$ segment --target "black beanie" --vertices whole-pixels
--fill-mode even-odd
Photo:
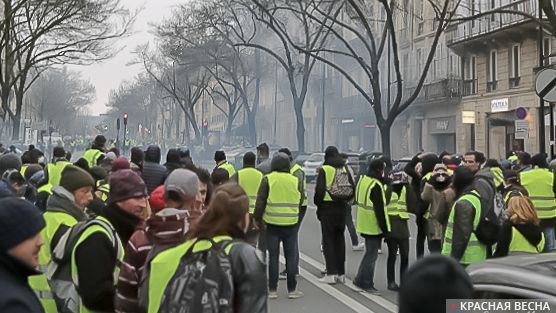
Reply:
[[[77,189],[88,186],[95,187],[95,182],[90,174],[84,170],[76,166],[70,165],[67,165],[62,172],[60,182],[60,186],[73,193]]]
[[[93,166],[95,167],[90,168],[89,172],[92,176],[95,181],[103,180],[107,178],[108,174],[106,170],[102,167],[98,166]]]
[[[403,279],[399,295],[399,313],[446,313],[446,299],[468,299],[472,297],[473,289],[472,283],[464,268],[453,259],[440,255],[431,255],[417,262],[408,270]]]
[[[21,163],[20,158],[16,155],[12,153],[9,153],[2,156],[0,156],[0,177],[2,177],[5,171],[11,169],[15,169],[19,171],[21,168]]]
[[[8,197],[0,200],[0,252],[5,252],[39,233],[45,226],[45,222],[39,209],[29,202],[20,198]]]
[[[218,162],[226,160],[226,156],[224,151],[220,150],[219,150],[215,152],[214,157],[214,161]]]

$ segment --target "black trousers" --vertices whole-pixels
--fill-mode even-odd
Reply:
[[[428,243],[428,247],[431,254],[440,254],[442,249],[442,241],[438,239],[433,239],[435,240],[429,240]]]
[[[407,269],[408,265],[409,255],[409,239],[404,239],[388,238],[386,241],[388,247],[387,270],[387,280],[389,284],[395,282],[395,265],[397,257],[397,252],[399,248],[400,254],[400,281],[401,283],[404,274]]]
[[[416,252],[417,258],[421,258],[424,254],[424,249],[425,243],[427,236],[427,221],[424,217],[423,215],[416,215],[416,222],[418,233],[417,232],[416,245]]]
[[[321,225],[324,259],[325,257],[326,269],[328,275],[345,275],[345,239],[344,235],[345,227],[345,215],[336,214],[327,215],[321,216]]]

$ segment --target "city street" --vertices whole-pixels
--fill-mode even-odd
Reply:
[[[299,289],[305,293],[305,298],[294,300],[287,300],[286,281],[279,281],[279,300],[269,300],[270,313],[279,313],[322,312],[322,313],[335,312],[380,313],[397,312],[397,293],[386,289],[386,265],[387,251],[386,244],[383,243],[382,253],[377,262],[375,274],[375,286],[381,292],[381,296],[376,296],[366,293],[357,292],[351,289],[351,281],[355,275],[364,251],[352,251],[350,239],[346,228],[346,277],[349,282],[344,285],[329,285],[321,283],[317,280],[322,277],[321,271],[324,267],[324,259],[320,249],[320,243],[321,237],[320,224],[316,217],[316,208],[312,203],[314,184],[308,184],[309,197],[309,207],[301,228],[299,241],[300,245],[300,263],[301,269],[298,281]],[[414,239],[416,232],[415,223],[410,223],[410,231],[412,235],[410,247],[410,265],[415,259]],[[355,209],[353,209],[354,217],[355,219]]]

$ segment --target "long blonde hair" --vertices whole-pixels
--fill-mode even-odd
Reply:
[[[526,196],[520,193],[511,197],[508,202],[507,209],[509,219],[512,223],[517,224],[521,224],[532,223],[536,225],[541,224],[534,206],[531,200]]]

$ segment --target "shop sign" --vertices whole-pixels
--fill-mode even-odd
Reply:
[[[515,120],[515,139],[528,139],[529,135],[529,122],[526,120]]]
[[[450,133],[454,133],[455,131],[455,117],[449,117],[445,118],[429,119],[429,133],[434,134]]]
[[[341,123],[343,124],[347,124],[355,122],[354,121],[354,119],[342,119]]]
[[[504,112],[509,111],[508,97],[503,99],[496,99],[491,101],[491,112],[493,113],[500,112]]]
[[[475,124],[475,112],[473,111],[462,111],[462,123],[465,124]]]

